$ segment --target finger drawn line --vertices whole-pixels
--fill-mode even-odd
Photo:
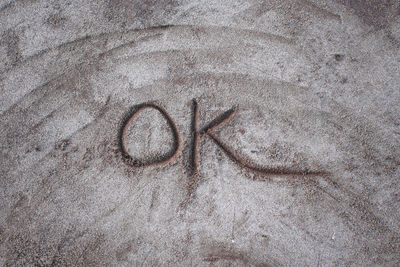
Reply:
[[[121,149],[122,157],[125,163],[134,168],[141,168],[159,166],[167,165],[173,162],[180,154],[182,150],[182,142],[180,134],[177,127],[175,123],[164,108],[154,103],[148,102],[137,106],[129,113],[127,117],[123,122],[119,136],[119,143]],[[125,145],[125,140],[128,133],[129,127],[142,111],[148,109],[154,109],[160,112],[161,115],[165,118],[171,129],[173,134],[173,147],[171,151],[164,155],[160,155],[159,157],[148,160],[140,161],[131,157]]]
[[[326,175],[327,173],[319,171],[312,171],[307,169],[303,170],[295,170],[288,168],[281,167],[273,168],[265,167],[255,163],[253,163],[248,159],[242,156],[237,154],[233,149],[223,142],[215,135],[215,131],[220,127],[231,122],[237,111],[236,107],[225,112],[213,121],[201,131],[202,135],[206,135],[212,139],[228,156],[232,160],[242,167],[248,170],[258,174],[262,176],[317,176]]]
[[[148,102],[135,106],[123,122],[119,135],[119,140],[123,161],[130,166],[134,168],[141,168],[166,165],[175,161],[182,151],[182,143],[180,134],[175,123],[164,108],[152,102]],[[266,181],[263,177],[282,176],[290,176],[294,177],[299,176],[325,176],[330,174],[322,171],[313,171],[308,169],[298,170],[290,168],[280,167],[266,167],[253,162],[244,156],[240,155],[229,146],[218,138],[215,133],[221,127],[232,121],[237,112],[236,106],[226,111],[207,124],[203,129],[199,131],[200,110],[197,102],[194,98],[192,101],[192,109],[191,134],[192,139],[189,157],[190,182],[188,184],[188,191],[187,199],[182,203],[185,207],[193,197],[200,181],[199,163],[200,159],[199,154],[199,148],[203,137],[207,136],[219,147],[226,153],[229,158],[243,168],[258,175],[255,179]],[[142,160],[134,159],[129,153],[125,145],[125,140],[128,133],[129,127],[142,111],[148,109],[154,109],[160,112],[167,122],[172,130],[174,143],[172,150],[163,155],[150,159]]]
[[[226,111],[207,124],[202,130],[198,131],[198,126],[200,118],[200,113],[197,101],[193,98],[192,103],[192,117],[191,134],[192,140],[191,147],[191,151],[189,163],[191,175],[191,180],[188,185],[187,197],[181,205],[182,207],[186,207],[190,201],[194,198],[196,190],[200,182],[199,163],[199,150],[200,142],[203,137],[207,136],[228,155],[229,158],[248,171],[255,173],[259,175],[256,179],[263,181],[263,177],[282,176],[323,176],[328,174],[320,171],[311,171],[307,169],[303,170],[294,170],[289,168],[279,167],[273,168],[261,166],[242,156],[237,153],[231,148],[217,137],[215,133],[219,128],[231,122],[237,112],[237,108],[232,108]]]
[[[212,121],[206,126],[202,129],[201,134],[203,135],[207,133],[208,132],[212,132],[216,131],[219,127],[223,126],[231,121],[236,114],[237,112],[238,111],[234,108],[232,108],[222,114]]]
[[[207,132],[207,134],[233,161],[237,163],[242,167],[260,175],[265,176],[323,176],[328,173],[317,171],[311,171],[307,169],[303,170],[294,170],[286,168],[272,168],[264,167],[260,165],[253,163],[248,159],[247,159],[242,156],[240,156],[217,137],[211,132]]]
[[[192,181],[189,184],[189,195],[193,195],[195,189],[199,183],[199,156],[200,136],[198,131],[199,123],[199,109],[197,101],[194,98],[192,101],[192,109],[193,113],[191,129],[192,142],[192,146],[189,165],[190,165]]]

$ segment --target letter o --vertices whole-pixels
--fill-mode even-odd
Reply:
[[[132,167],[137,168],[142,168],[158,166],[163,166],[172,163],[181,154],[182,150],[182,140],[179,132],[177,126],[171,117],[164,108],[154,103],[144,103],[139,105],[131,112],[129,117],[124,121],[120,133],[120,138],[119,138],[122,157],[125,163]],[[163,156],[153,159],[148,160],[144,162],[140,162],[136,160],[129,154],[127,149],[125,145],[125,140],[129,127],[142,111],[147,109],[154,109],[161,113],[161,114],[166,120],[172,131],[174,143],[173,148],[170,152]]]

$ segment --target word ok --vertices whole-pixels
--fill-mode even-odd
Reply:
[[[122,157],[125,163],[134,168],[142,168],[167,165],[176,161],[182,152],[182,139],[177,126],[175,122],[165,109],[161,106],[157,104],[149,102],[138,105],[124,122],[121,129],[119,138]],[[289,168],[280,167],[276,168],[272,168],[259,165],[240,155],[227,144],[220,140],[215,134],[217,130],[227,123],[231,122],[238,110],[234,108],[228,110],[213,120],[200,130],[198,126],[200,117],[199,107],[196,100],[192,100],[192,111],[191,134],[192,142],[190,142],[190,157],[189,164],[192,176],[197,180],[199,175],[199,148],[202,139],[206,137],[211,139],[232,161],[248,171],[264,176],[289,176],[322,175],[325,173],[306,170],[297,170]],[[145,161],[140,161],[131,157],[125,145],[125,141],[129,127],[142,111],[148,109],[154,109],[160,112],[166,120],[172,131],[174,140],[173,148],[168,154]]]

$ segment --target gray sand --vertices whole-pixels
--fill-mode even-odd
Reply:
[[[0,6],[0,183],[0,265],[81,266],[155,266],[159,265],[202,266],[345,266],[400,266],[400,2],[395,0],[348,0],[138,1],[76,1],[4,0]],[[154,108],[140,109],[146,102],[166,110],[164,114]],[[195,118],[193,99],[197,101],[198,114]],[[135,111],[137,116],[126,125],[127,120]],[[214,121],[215,129],[207,130]]]

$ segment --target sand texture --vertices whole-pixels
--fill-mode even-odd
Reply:
[[[2,0],[0,7],[0,266],[400,266],[400,2],[396,0],[217,0],[169,1],[137,0],[82,1]]]

